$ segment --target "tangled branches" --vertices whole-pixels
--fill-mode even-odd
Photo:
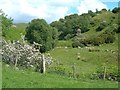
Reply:
[[[31,46],[29,45],[25,42],[14,41],[11,43],[12,42],[7,42],[4,40],[3,39],[2,54],[2,58],[3,62],[4,62],[10,65],[15,65],[15,67],[20,67],[20,66],[25,68],[34,67],[36,67],[34,68],[38,71],[41,71],[42,59],[43,54],[40,53],[38,48],[37,50],[36,47],[36,46],[39,47],[39,45],[35,43]],[[45,58],[46,66],[51,64],[52,62],[52,58],[50,56],[46,56]]]

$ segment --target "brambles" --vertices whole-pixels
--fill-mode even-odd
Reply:
[[[42,62],[42,57],[44,55],[39,52],[39,49],[34,48],[37,46],[34,44],[31,46],[29,45],[25,42],[14,41],[12,42],[6,42],[4,39],[3,41],[2,54],[2,58],[3,62],[4,62],[10,65],[14,65],[16,67],[20,67],[27,68],[34,67],[36,70],[41,72],[42,66],[41,68]],[[46,58],[45,56],[46,66],[51,64],[52,63],[52,59],[51,61],[52,58],[48,58],[51,56],[47,56]]]

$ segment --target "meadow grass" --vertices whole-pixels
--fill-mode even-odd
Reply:
[[[3,78],[2,87],[5,88],[118,88],[118,82],[112,81],[97,80],[83,79],[78,79],[70,78],[63,76],[62,76],[55,74],[41,74],[36,72],[32,72],[28,70],[16,70],[12,67],[9,67],[3,66]]]
[[[16,24],[15,23],[16,27],[11,27],[9,31],[8,29],[6,32],[6,36],[5,39],[8,40],[12,40],[10,41],[15,40],[21,40],[21,34],[24,35],[25,35],[26,31],[25,33],[25,29],[27,26],[27,24],[23,23],[19,23],[21,24]]]
[[[43,74],[29,70],[17,70],[13,68],[15,67],[5,67],[7,66],[3,64],[3,71],[2,80],[3,78],[2,87],[5,88],[118,88],[118,82],[114,81],[102,80],[91,80],[90,78],[90,74],[94,73],[96,70],[96,68],[100,66],[104,63],[106,63],[106,60],[108,60],[107,65],[113,65],[117,66],[118,63],[114,54],[110,52],[107,52],[103,51],[107,48],[110,49],[112,48],[114,44],[109,44],[109,47],[106,45],[99,47],[93,47],[96,49],[100,49],[100,52],[89,52],[87,48],[67,48],[63,47],[59,48],[56,48],[48,52],[49,53],[50,53],[53,58],[53,59],[57,61],[62,64],[62,67],[64,67],[67,74],[63,75],[56,73],[49,72],[49,70],[48,68],[46,74]],[[76,69],[75,73],[77,73],[81,76],[78,79],[72,78],[68,76],[68,71],[72,72],[72,68],[70,67],[74,64],[72,63],[75,63],[75,67]],[[80,56],[80,58],[83,58],[87,61],[77,60],[78,53]],[[55,61],[54,61],[52,65],[50,65],[50,67],[54,67],[56,66]],[[114,50],[118,49],[116,48],[118,47],[114,48],[112,49]]]

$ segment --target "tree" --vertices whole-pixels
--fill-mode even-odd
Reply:
[[[111,11],[114,13],[118,13],[120,11],[120,7],[116,7]]]
[[[2,36],[6,37],[7,30],[10,30],[10,28],[13,23],[12,24],[13,19],[12,18],[8,18],[8,14],[7,16],[1,9],[0,11],[0,17],[1,19],[0,20],[2,20],[1,23],[2,21],[1,25],[2,23]]]
[[[81,28],[81,32],[83,33],[89,31],[90,23],[91,19],[89,15],[87,14],[82,14],[79,18],[79,25]]]
[[[88,14],[92,17],[94,17],[96,14],[90,10],[88,10]]]
[[[25,36],[27,40],[31,43],[36,42],[42,45],[40,48],[41,53],[42,52],[44,52],[48,51],[54,47],[55,47],[55,45],[57,38],[57,29],[52,27],[46,23],[47,22],[43,19],[35,19],[31,21],[26,29],[26,35]]]

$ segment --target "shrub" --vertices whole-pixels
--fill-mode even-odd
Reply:
[[[92,74],[91,75],[91,79],[103,79],[104,73],[104,67],[106,67],[106,75],[105,79],[110,80],[119,81],[120,77],[120,73],[118,71],[118,67],[116,66],[111,65],[109,66],[102,65],[95,70],[97,71]]]
[[[78,41],[76,41],[72,43],[72,47],[74,48],[78,48],[76,47],[80,46],[80,42]]]
[[[41,68],[42,64],[42,59],[43,61],[42,57],[44,55],[39,52],[39,49],[34,48],[36,47],[36,43],[31,46],[24,42],[20,42],[18,41],[14,42],[13,40],[13,43],[9,42],[6,42],[4,39],[3,41],[2,54],[2,58],[3,62],[4,62],[10,65],[15,65],[15,67],[21,67],[26,68],[35,67],[37,71],[41,71],[42,67]],[[49,63],[52,63],[52,57],[50,60],[50,57],[45,56],[46,64],[46,66],[51,64]]]
[[[106,26],[106,22],[104,22],[100,23],[100,24],[96,30],[97,31],[102,31]]]
[[[115,40],[115,36],[114,35],[115,33],[109,31],[105,31],[105,32],[98,36],[104,39],[105,41],[105,43],[113,43]]]

